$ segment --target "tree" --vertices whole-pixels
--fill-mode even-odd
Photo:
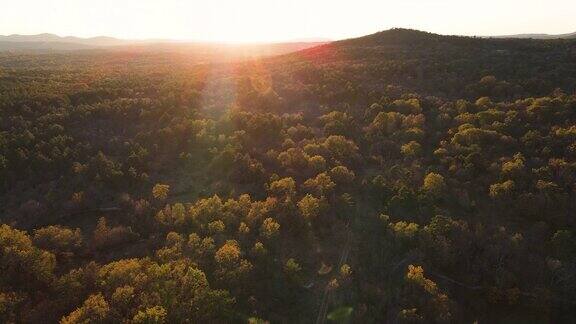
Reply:
[[[9,287],[20,290],[31,289],[41,289],[50,283],[54,280],[54,270],[56,266],[55,256],[51,253],[37,248],[32,244],[32,240],[25,232],[14,229],[7,225],[0,225],[0,287],[8,288]]]
[[[414,98],[405,100],[402,99],[396,100],[392,103],[393,109],[403,114],[417,114],[421,112],[421,108],[420,101],[417,99]]]
[[[111,185],[119,185],[121,182],[121,180],[124,175],[121,169],[121,164],[114,161],[100,151],[98,154],[91,159],[88,166],[89,172],[93,175],[95,179],[99,181],[103,181]]]
[[[168,227],[172,227],[179,226],[183,225],[187,220],[188,216],[185,209],[184,205],[180,203],[177,203],[173,205],[168,204],[156,214],[155,219],[158,222]]]
[[[436,321],[445,322],[452,320],[452,307],[451,302],[447,295],[441,292],[436,283],[424,276],[424,269],[420,266],[409,265],[407,273],[405,278],[409,283],[421,288],[426,292],[432,306],[433,315]]]
[[[354,130],[354,122],[352,117],[345,112],[333,111],[320,117],[320,119],[324,125],[324,133],[327,135],[340,135],[349,136]]]
[[[326,161],[323,156],[318,155],[316,155],[311,157],[307,160],[310,166],[314,172],[323,172],[326,168]]]
[[[221,199],[218,195],[211,196],[213,197],[198,200],[189,210],[189,215],[192,220],[198,223],[203,224],[217,220],[219,220],[223,217],[224,213],[224,204]]]
[[[161,184],[157,184],[153,187],[152,191],[153,197],[158,200],[166,200],[166,197],[167,199],[169,193],[170,187],[169,185]]]
[[[112,227],[108,227],[106,218],[101,217],[98,222],[94,231],[93,236],[92,244],[93,248],[97,249],[101,249],[117,245],[136,239],[138,236],[138,234],[134,233],[130,227],[118,226]]]
[[[240,248],[238,242],[233,240],[229,240],[215,253],[215,259],[218,264],[227,265],[232,265],[238,263],[240,259],[241,255]]]
[[[309,179],[304,182],[303,187],[315,194],[319,196],[327,196],[332,192],[336,185],[331,178],[327,173],[324,172],[319,174],[314,178]]]
[[[241,258],[242,253],[238,242],[234,240],[229,240],[215,253],[215,258],[217,265],[216,275],[218,279],[230,285],[237,286],[243,281],[252,270],[253,266],[249,261]]]
[[[424,275],[424,269],[420,266],[408,265],[408,271],[406,275],[406,280],[415,284],[422,287],[428,293],[433,295],[437,294],[438,290],[436,283],[431,280],[427,279]]]
[[[296,184],[295,180],[289,177],[287,177],[272,182],[269,187],[270,193],[279,198],[283,198],[287,199],[291,198],[295,195],[296,191]]]
[[[97,272],[96,287],[104,297],[113,296],[120,287],[124,291],[123,295],[131,295],[133,305],[142,305],[148,307],[161,306],[166,312],[166,322],[173,323],[178,323],[186,321],[199,322],[225,322],[230,311],[230,307],[234,301],[230,298],[228,293],[224,291],[211,289],[205,273],[199,269],[195,263],[185,258],[163,263],[157,263],[148,258],[142,259],[125,259],[109,263],[101,267]],[[242,272],[243,268],[238,264],[234,264],[232,270]],[[132,319],[136,310],[134,309],[127,319]],[[129,290],[128,286],[135,288],[132,295]],[[153,314],[160,314],[160,310],[156,308]],[[222,276],[218,268],[215,275]]]
[[[337,184],[342,185],[349,185],[354,181],[355,177],[355,173],[344,166],[337,166],[331,169],[329,174],[330,178],[334,180]]]
[[[287,169],[291,169],[296,172],[299,170],[303,170],[307,168],[309,163],[308,159],[305,153],[299,148],[289,148],[286,152],[282,152],[278,155],[278,159],[282,166]]]
[[[15,323],[19,315],[18,309],[20,305],[25,299],[25,295],[12,292],[0,292],[0,321],[4,323]]]
[[[422,150],[421,146],[418,142],[414,141],[410,141],[410,142],[401,146],[401,153],[407,157],[415,157],[419,156]]]
[[[133,318],[133,322],[139,324],[161,324],[166,323],[167,311],[161,306],[156,306],[147,308],[143,311],[139,311]]]
[[[515,182],[512,180],[508,180],[501,183],[496,183],[491,185],[489,189],[489,194],[491,198],[496,199],[502,199],[511,195],[515,187]]]
[[[297,204],[301,214],[307,219],[310,220],[317,218],[319,216],[321,209],[320,199],[316,198],[312,195],[308,194],[300,200]]]
[[[259,257],[266,255],[268,251],[267,250],[262,242],[256,242],[253,247],[252,249],[252,253],[257,256],[261,256]]]
[[[346,139],[344,136],[336,135],[331,135],[324,141],[323,145],[334,158],[340,161],[351,161],[355,159],[358,150],[358,146],[351,140]]]
[[[250,228],[246,223],[242,222],[241,222],[239,226],[238,231],[239,235],[244,236],[249,234],[250,232]]]
[[[215,249],[214,240],[210,237],[206,237],[202,239],[199,235],[195,233],[191,233],[188,238],[188,242],[186,244],[187,249],[192,256],[194,260],[201,260],[208,257],[212,255]]]
[[[292,276],[296,276],[302,269],[298,262],[293,258],[289,258],[286,262],[284,268],[285,272],[289,275]]]
[[[443,176],[439,174],[432,172],[428,174],[427,174],[424,180],[423,189],[432,194],[433,195],[440,195],[445,189],[446,185]]]
[[[525,160],[522,154],[518,153],[514,155],[513,159],[502,164],[502,173],[509,176],[512,175],[518,175],[524,168],[524,164]]]
[[[48,250],[54,253],[66,253],[77,252],[82,247],[83,239],[80,229],[73,230],[62,226],[57,225],[55,226],[50,226],[35,230],[33,240],[35,245],[43,249]]]
[[[344,278],[349,278],[352,273],[351,267],[347,264],[343,264],[340,269],[340,275]]]
[[[411,323],[415,323],[423,321],[423,317],[422,316],[418,314],[418,309],[416,308],[411,308],[409,309],[402,309],[398,314],[398,319],[402,322]]]
[[[401,238],[406,238],[410,239],[414,237],[418,233],[419,229],[419,225],[415,223],[411,223],[403,221],[399,221],[399,222],[389,224],[390,227],[393,231],[395,235]]]
[[[112,294],[111,301],[112,308],[118,310],[124,314],[128,313],[134,305],[134,301],[136,297],[135,294],[135,288],[131,286],[127,285],[126,286],[122,286],[115,289],[114,293]]]
[[[64,324],[97,323],[101,323],[105,322],[108,318],[110,314],[110,308],[108,303],[104,298],[102,294],[98,293],[99,294],[90,295],[85,301],[81,307],[75,310],[67,316],[63,317],[60,323]]]
[[[224,232],[226,228],[224,222],[220,221],[222,220],[216,220],[218,221],[214,221],[208,224],[208,229],[211,235],[212,234],[217,234],[222,233]]]
[[[275,237],[278,233],[280,229],[280,224],[279,224],[272,218],[266,218],[263,222],[260,231],[263,236],[268,239]]]
[[[393,134],[397,131],[401,129],[403,121],[407,117],[397,112],[379,112],[370,125],[369,125],[367,130],[369,137],[375,139],[388,136]]]

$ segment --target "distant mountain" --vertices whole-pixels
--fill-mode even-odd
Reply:
[[[160,39],[134,40],[126,40],[103,36],[88,38],[83,38],[71,36],[63,37],[53,34],[46,33],[34,35],[20,35],[16,34],[5,36],[0,35],[0,51],[63,51],[93,49],[143,51],[156,51],[185,52],[196,51],[235,51],[240,50],[243,55],[250,52],[250,55],[272,55],[281,54],[304,49],[320,45],[326,43],[326,41],[314,39],[285,42],[280,43],[260,44],[242,44],[238,45],[230,44],[223,44],[203,42],[191,42]]]
[[[62,42],[63,38],[59,36],[53,34],[43,33],[45,34],[29,35],[24,35],[14,34],[6,36],[0,35],[0,41],[5,42]]]
[[[547,34],[520,34],[512,35],[494,36],[486,37],[489,38],[509,38],[530,39],[572,39],[576,38],[576,32],[572,32],[574,33],[560,34],[555,35]]]
[[[72,43],[57,41],[0,41],[0,51],[32,51],[36,52],[53,51],[65,51],[78,50],[91,49],[95,47],[78,43]]]
[[[145,42],[147,41],[141,41],[125,40],[109,37],[102,36],[89,38],[83,38],[71,36],[63,37],[57,35],[46,33],[33,35],[20,35],[16,34],[5,36],[0,36],[0,42],[25,43],[36,43],[40,44],[47,43],[69,43],[80,44],[88,46],[98,47],[115,46]]]

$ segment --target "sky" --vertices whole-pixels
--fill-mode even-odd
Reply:
[[[207,1],[175,0],[0,0],[0,35],[52,33],[62,36],[90,37],[103,35],[127,39],[165,39],[228,42],[267,42],[296,40],[314,38],[325,38],[335,40],[360,36],[395,27],[412,28],[441,34],[479,36],[505,35],[523,33],[545,33],[554,34],[576,32],[576,0],[394,0],[211,0]]]

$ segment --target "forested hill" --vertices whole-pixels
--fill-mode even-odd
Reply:
[[[295,68],[301,68],[310,61],[315,66],[330,64],[340,64],[347,65],[343,69],[356,81],[360,81],[370,90],[376,88],[381,90],[389,85],[404,87],[408,90],[431,95],[456,98],[466,97],[471,99],[486,95],[500,99],[514,99],[532,95],[545,95],[557,87],[572,93],[576,87],[576,40],[491,39],[456,36],[447,36],[406,29],[392,29],[363,37],[335,42],[290,55],[286,58]],[[495,76],[500,82],[493,84],[481,84],[479,79],[488,75]]]
[[[576,317],[576,148],[575,41],[563,40],[508,40],[441,36],[417,31],[396,29],[271,58],[254,57],[241,61],[206,60],[206,54],[135,51],[0,54],[0,323],[307,323],[311,322],[372,323],[572,323]]]

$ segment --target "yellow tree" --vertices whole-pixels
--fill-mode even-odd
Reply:
[[[263,222],[261,228],[261,233],[265,238],[269,239],[277,235],[279,231],[280,227],[280,224],[275,221],[274,219],[270,218],[266,218]]]
[[[152,191],[153,197],[156,199],[161,200],[165,200],[168,196],[170,188],[170,186],[169,185],[161,184],[157,184],[153,187]]]
[[[444,190],[446,186],[443,176],[437,173],[431,172],[432,173],[428,173],[424,180],[423,189],[430,193],[434,195],[440,195]]]
[[[310,220],[315,218],[319,215],[321,207],[320,204],[320,199],[308,194],[300,200],[297,204],[301,214],[307,219]]]

